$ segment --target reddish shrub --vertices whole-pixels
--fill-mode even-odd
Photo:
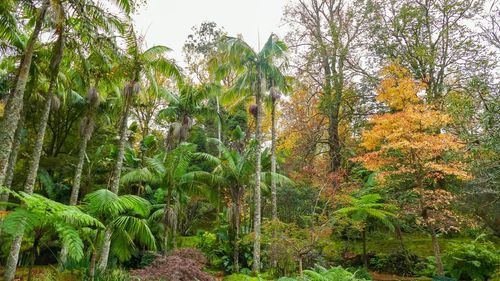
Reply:
[[[170,255],[166,257],[161,256],[157,258],[149,265],[141,269],[131,271],[132,276],[141,280],[145,280],[154,281],[158,280],[181,281],[191,281],[195,280],[204,281],[214,281],[215,279],[209,274],[202,271],[202,270],[206,263],[206,259],[201,252],[195,249],[183,249],[175,251]]]

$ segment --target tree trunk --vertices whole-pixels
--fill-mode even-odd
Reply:
[[[87,126],[84,130],[85,134],[81,137],[80,141],[79,150],[78,160],[76,168],[73,182],[73,186],[72,190],[69,204],[72,206],[76,205],[78,199],[79,191],[81,183],[81,177],[83,169],[88,141],[90,138],[91,130]]]
[[[95,276],[95,269],[97,258],[97,242],[99,239],[100,230],[98,230],[96,234],[96,237],[94,246],[89,264],[89,273],[88,271],[89,279],[91,281],[93,281]]]
[[[341,147],[339,135],[339,131],[338,124],[339,121],[335,114],[331,113],[329,115],[328,138],[329,151],[330,163],[330,172],[335,173],[338,171],[341,165],[341,152],[340,154]],[[334,177],[333,187],[336,189],[338,188],[338,182],[337,177]]]
[[[276,158],[276,103],[273,97],[272,104],[271,117],[272,121],[271,132],[271,184],[272,206],[272,220],[278,220],[277,209],[277,203],[276,180],[274,176],[276,172],[276,165],[277,167]]]
[[[362,233],[360,234],[362,234],[363,252],[363,262],[366,269],[368,269],[367,249],[366,244],[366,228],[363,228]]]
[[[108,228],[105,233],[102,248],[102,250],[98,266],[99,271],[102,272],[106,270],[109,257],[109,255],[111,244],[111,239],[112,233],[111,229]]]
[[[50,83],[46,98],[42,115],[38,126],[39,130],[36,138],[31,160],[30,163],[25,185],[24,192],[31,195],[33,193],[34,185],[36,181],[40,158],[41,156],[47,123],[49,118],[52,101],[52,98],[56,85],[57,76],[59,72],[59,68],[64,49],[64,39],[63,28],[59,28],[57,41],[54,46],[52,51],[53,55],[51,59],[50,68]],[[11,247],[11,252],[8,257],[6,265],[6,270],[4,274],[4,280],[9,281],[13,279],[18,261],[24,229],[20,229],[21,234],[15,237],[13,241],[13,245]]]
[[[4,184],[7,166],[7,162],[10,156],[13,145],[15,132],[18,126],[21,112],[23,105],[23,97],[28,79],[35,45],[38,39],[46,13],[47,9],[49,5],[49,1],[44,1],[40,9],[33,32],[30,37],[26,46],[25,52],[20,64],[15,90],[9,98],[4,110],[4,114],[0,121],[0,128],[2,128],[2,132],[0,134],[0,184]]]
[[[119,130],[120,134],[120,137],[118,145],[118,149],[117,158],[115,166],[109,188],[113,193],[118,194],[119,190],[120,177],[123,164],[123,160],[124,156],[128,133],[128,128],[127,124],[130,107],[132,91],[125,95],[125,103]],[[99,270],[103,271],[106,269],[109,256],[109,252],[111,243],[110,239],[112,234],[111,230],[107,230],[105,235],[103,244],[102,251],[99,263]],[[125,90],[126,93],[129,90]]]
[[[233,261],[233,270],[234,274],[239,272],[239,246],[240,240],[239,242],[240,230],[240,204],[241,204],[239,196],[239,189],[238,192],[238,198],[234,198],[236,199],[233,203],[233,216],[235,232],[234,242]]]
[[[261,71],[259,70],[259,77],[256,94],[256,103],[257,107],[256,120],[255,139],[256,143],[256,160],[255,175],[254,198],[255,209],[254,212],[254,231],[255,235],[254,239],[253,260],[252,269],[255,274],[259,273],[260,269],[260,253],[261,219],[261,192],[260,188],[261,176],[261,112],[262,105],[261,104],[261,94],[262,89],[265,89],[264,82]]]
[[[436,264],[436,266],[437,274],[440,276],[444,276],[444,270],[441,258],[440,248],[437,237],[436,232],[433,226],[430,227],[431,233],[432,243],[433,247]]]
[[[11,188],[12,183],[14,176],[15,167],[19,150],[20,149],[22,130],[24,123],[24,116],[21,116],[17,126],[15,134],[11,152],[9,157],[5,180],[4,187]],[[8,202],[10,194],[8,192],[0,193],[0,202]],[[0,207],[0,211],[5,210],[5,206],[1,205]],[[0,218],[0,222],[2,221]]]

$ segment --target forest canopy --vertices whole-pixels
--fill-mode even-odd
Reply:
[[[0,271],[4,280],[230,280],[500,280],[500,4],[495,0],[288,0],[284,6],[282,22],[287,32],[267,34],[257,48],[240,34],[229,34],[223,26],[201,17],[182,47],[183,62],[174,59],[169,46],[148,45],[132,17],[148,4],[146,0],[3,0],[0,6]]]

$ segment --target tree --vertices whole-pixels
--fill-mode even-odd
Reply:
[[[2,223],[1,227],[4,232],[15,237],[24,235],[26,233],[35,239],[31,248],[31,253],[29,267],[28,280],[31,280],[32,270],[38,250],[39,243],[44,235],[49,235],[56,233],[63,247],[69,249],[68,256],[78,261],[84,257],[84,246],[79,229],[86,227],[99,229],[104,227],[98,220],[84,213],[74,206],[68,206],[51,200],[37,194],[28,194],[23,192],[17,193],[12,191],[6,190],[22,202],[13,212],[9,213]]]
[[[51,2],[47,0],[48,1],[43,1],[36,19],[35,26],[29,40],[28,41],[18,70],[16,87],[12,95],[5,106],[4,113],[0,122],[0,127],[3,128],[0,134],[0,185],[4,183],[8,160],[13,145],[15,132],[17,128],[23,104],[22,103],[30,69],[35,46],[42,28],[46,13]],[[4,29],[5,23],[2,23],[2,32]],[[1,17],[5,19],[9,19],[9,17]]]
[[[156,245],[154,237],[145,219],[149,216],[151,206],[148,201],[138,196],[130,195],[125,195],[119,196],[109,190],[101,189],[87,195],[84,199],[84,203],[83,207],[84,211],[100,221],[105,227],[105,233],[113,233],[109,238],[113,245],[113,251],[120,260],[129,260],[136,247],[135,242],[138,242],[144,246],[152,250],[156,250]],[[90,263],[88,270],[90,280],[94,280],[96,263],[98,251],[98,245],[106,242],[107,236],[103,236],[100,228],[95,234],[95,238],[92,247]]]
[[[411,190],[417,200],[413,202],[432,238],[438,273],[443,274],[440,250],[436,235],[438,230],[446,231],[444,227],[438,229],[438,225],[447,222],[455,216],[450,208],[451,193],[445,190],[447,182],[457,179],[466,180],[470,178],[465,165],[459,158],[459,154],[463,152],[464,144],[454,136],[443,129],[450,121],[450,116],[438,110],[430,103],[424,104],[422,99],[418,95],[418,89],[424,90],[425,85],[410,79],[411,75],[402,68],[395,66],[389,66],[386,70],[394,70],[386,73],[377,92],[379,101],[386,103],[393,112],[372,116],[370,121],[371,127],[364,132],[362,145],[368,152],[353,159],[362,163],[367,169],[377,172],[381,186],[387,181],[402,179],[409,185],[404,188]]]
[[[233,89],[238,92],[252,92],[255,96],[255,109],[253,113],[256,121],[255,126],[256,155],[254,197],[255,210],[254,217],[254,228],[255,236],[254,241],[253,264],[253,271],[257,274],[260,270],[260,243],[261,221],[261,189],[260,185],[261,179],[261,138],[262,98],[263,92],[267,89],[265,84],[267,80],[273,80],[276,86],[285,85],[285,78],[281,70],[283,65],[279,62],[284,58],[287,47],[275,34],[271,34],[262,49],[258,52],[254,51],[248,44],[241,39],[232,37],[225,37],[221,45],[221,50],[224,55],[223,61],[229,62],[231,66],[235,68],[238,76]]]
[[[337,178],[343,161],[342,156],[343,149],[340,124],[344,116],[342,109],[348,92],[347,87],[353,82],[348,79],[360,73],[365,77],[368,73],[360,65],[367,63],[361,57],[364,36],[368,34],[368,24],[371,18],[369,1],[317,0],[302,0],[286,6],[286,21],[292,29],[287,38],[288,43],[297,54],[297,76],[308,89],[313,92],[313,96],[320,96],[320,103],[319,108],[321,112],[327,119],[327,136],[325,141],[328,147],[329,159],[329,171]],[[337,189],[340,183],[338,179],[333,181],[332,187]]]
[[[165,256],[169,250],[170,241],[175,249],[176,245],[176,238],[177,232],[180,197],[188,192],[190,188],[193,184],[192,180],[188,174],[190,167],[191,160],[196,149],[196,145],[184,142],[169,151],[161,152],[153,157],[144,159],[146,166],[131,170],[121,178],[122,183],[127,184],[141,182],[145,182],[161,189],[163,194],[164,203],[155,205],[156,210],[151,214],[150,220],[155,223],[160,219],[163,225],[163,249]],[[171,241],[168,240],[171,235]]]
[[[360,230],[363,243],[363,261],[365,268],[368,268],[368,262],[366,244],[366,226],[369,220],[373,219],[383,223],[385,225],[390,229],[394,231],[394,226],[390,219],[395,216],[394,211],[394,206],[384,203],[380,203],[381,197],[379,194],[367,194],[358,198],[348,197],[348,207],[344,207],[334,212],[334,213],[348,216],[354,221],[361,223]]]
[[[483,1],[473,0],[447,1],[437,0],[415,1],[387,1],[383,0],[374,6],[375,17],[372,23],[371,32],[376,39],[371,47],[383,60],[400,60],[402,65],[410,71],[416,78],[427,83],[426,92],[429,99],[436,100],[443,96],[450,90],[469,78],[476,70],[487,67],[488,63],[487,51],[477,41],[477,37],[467,23],[482,13]]]
[[[231,199],[231,221],[233,240],[233,272],[239,272],[239,249],[240,237],[241,215],[242,210],[241,205],[247,188],[251,188],[256,185],[255,180],[255,151],[256,147],[252,145],[246,148],[246,150],[240,153],[239,151],[226,148],[222,143],[216,139],[209,139],[209,142],[217,145],[218,149],[218,156],[204,153],[196,153],[193,157],[205,160],[212,165],[213,169],[209,172],[205,171],[193,171],[185,175],[191,183],[200,183],[212,188],[216,188],[229,195]],[[291,184],[291,181],[286,177],[277,173],[270,172],[261,172],[261,180],[260,185],[266,187],[272,182],[280,184]]]
[[[51,60],[49,70],[49,75],[50,79],[49,86],[45,99],[42,114],[39,123],[39,131],[38,131],[28,172],[24,189],[27,194],[31,195],[33,192],[34,186],[36,179],[43,146],[43,142],[45,135],[45,131],[47,127],[47,123],[52,106],[53,96],[55,90],[57,75],[58,77],[60,63],[62,59],[64,47],[64,14],[60,14],[57,30],[58,34],[58,38],[53,47]],[[3,277],[8,281],[12,280],[14,276],[17,263],[19,257],[19,253],[22,241],[22,230],[19,235],[17,235],[11,245],[11,250],[6,265],[6,270]]]
[[[124,89],[123,107],[122,114],[119,126],[119,136],[117,157],[112,176],[109,185],[109,189],[116,194],[118,194],[120,181],[120,177],[123,164],[123,160],[128,133],[128,120],[131,106],[133,101],[133,97],[140,91],[140,83],[142,76],[148,77],[152,70],[156,70],[164,75],[179,78],[180,74],[177,66],[172,62],[163,56],[170,49],[164,46],[154,46],[142,52],[140,51],[135,32],[131,26],[126,37],[128,46],[127,51],[127,56],[124,67],[130,71],[128,78],[130,79]],[[111,240],[111,230],[108,230],[105,235],[100,262],[99,263],[99,268],[102,272],[107,266]]]

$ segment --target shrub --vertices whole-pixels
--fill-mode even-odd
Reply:
[[[418,256],[406,253],[402,251],[399,251],[388,254],[389,255],[381,254],[377,255],[370,260],[370,268],[380,272],[384,272],[393,274],[397,274],[403,276],[409,276],[413,275],[416,265],[419,261]]]
[[[185,249],[176,250],[170,255],[166,257],[161,256],[157,258],[148,266],[144,268],[131,271],[131,275],[139,280],[148,280],[155,281],[159,280],[180,281],[190,281],[194,280],[205,281],[211,281],[215,280],[212,276],[202,270],[206,264],[206,258],[196,249],[185,248]]]
[[[484,241],[483,236],[479,236],[476,240],[468,243],[453,243],[453,250],[448,252],[443,258],[446,269],[452,276],[460,280],[469,280],[478,281],[487,280],[494,274],[496,269],[500,267],[500,252],[492,242]]]
[[[277,280],[280,281],[313,281],[317,280],[330,281],[365,281],[368,279],[358,278],[352,273],[340,267],[335,267],[328,269],[318,266],[313,270],[305,270],[303,278],[297,278],[283,277]]]

